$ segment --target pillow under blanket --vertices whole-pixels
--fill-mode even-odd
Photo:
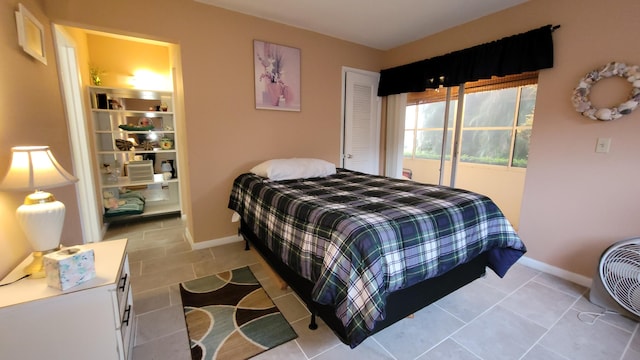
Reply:
[[[324,160],[309,158],[291,158],[289,159],[274,159],[266,161],[253,167],[250,172],[262,177],[277,181],[280,180],[304,179],[306,178],[321,177],[336,174],[336,167],[334,164]]]

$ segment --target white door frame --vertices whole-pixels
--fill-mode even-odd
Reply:
[[[345,141],[346,105],[345,103],[346,95],[345,91],[346,87],[346,80],[348,72],[358,73],[369,76],[374,76],[379,77],[380,73],[344,66],[342,68],[342,78],[341,82],[342,86],[341,92],[341,116],[340,139],[340,167],[345,167]],[[377,109],[378,134],[377,132],[378,144],[377,161],[380,162],[380,150],[379,146],[381,118],[381,104],[378,100]],[[379,164],[378,166],[378,172],[380,172]]]
[[[83,100],[80,74],[77,61],[76,45],[58,24],[52,24],[61,90],[63,96],[65,112],[67,118],[69,142],[71,149],[74,173],[79,180],[76,186],[76,191],[83,239],[83,243],[101,241],[104,233],[103,223],[99,216],[99,209],[94,185],[95,181],[93,170],[93,161],[88,142],[86,114]]]

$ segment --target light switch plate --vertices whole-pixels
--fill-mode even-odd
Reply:
[[[598,153],[608,153],[610,149],[611,139],[612,138],[598,138],[595,151]]]

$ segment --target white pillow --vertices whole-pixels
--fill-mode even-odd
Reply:
[[[274,159],[266,161],[253,167],[250,172],[262,177],[268,178],[271,180],[286,180],[328,176],[336,173],[336,168],[334,164],[320,159],[304,158],[292,158],[290,159]]]

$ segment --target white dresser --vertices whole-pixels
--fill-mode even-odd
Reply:
[[[81,245],[94,250],[96,277],[82,284],[63,291],[47,286],[46,279],[24,279],[12,284],[0,287],[0,359],[28,359],[73,360],[77,359],[108,360],[124,360],[130,358],[131,350],[134,342],[135,318],[130,287],[130,274],[126,249],[127,239],[121,239]],[[22,269],[30,260],[30,256],[0,282],[4,284],[22,276]]]

